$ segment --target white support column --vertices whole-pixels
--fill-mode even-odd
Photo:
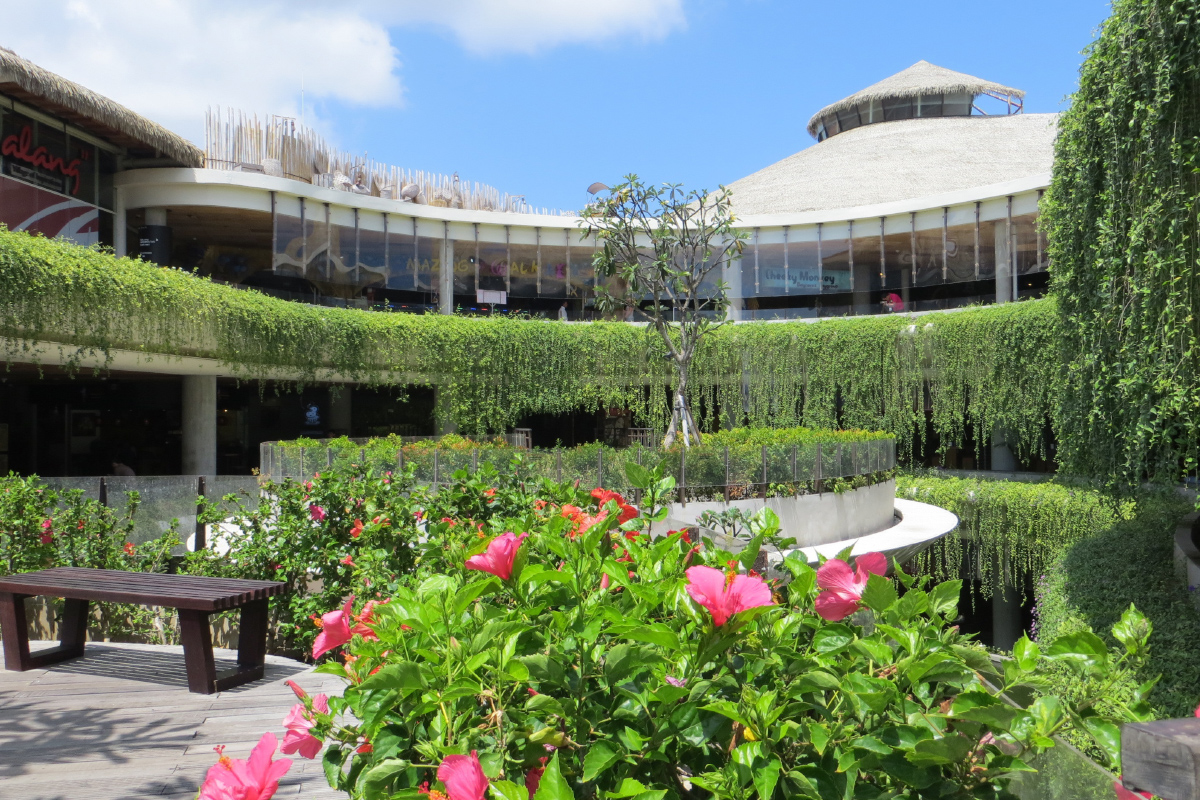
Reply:
[[[182,390],[182,475],[215,475],[217,470],[217,380],[215,376],[184,376]]]
[[[439,313],[449,315],[454,313],[454,241],[449,237],[448,222],[444,222],[444,232],[439,279]]]
[[[1014,299],[1012,295],[1012,264],[1008,226],[1004,219],[994,224],[995,281],[996,303],[1008,302]]]
[[[353,388],[350,384],[331,388],[329,394],[329,421],[330,435],[343,435],[348,436],[352,435],[352,410]]]
[[[114,207],[113,212],[113,243],[115,255],[122,258],[128,254],[127,245],[127,216],[121,187],[114,187],[113,194]]]

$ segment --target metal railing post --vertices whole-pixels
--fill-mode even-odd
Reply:
[[[725,445],[723,454],[724,462],[724,500],[726,504],[730,502],[730,474],[729,451],[729,447]]]
[[[434,453],[433,470],[433,478],[432,485],[435,492],[437,491],[439,474],[439,448],[435,447]]]
[[[203,499],[206,497],[206,477],[202,475],[198,477],[197,486],[197,490],[198,500],[196,510],[196,517],[194,533],[194,544],[193,551],[196,552],[206,549],[207,545],[206,538],[206,527],[201,519],[201,515],[204,505]]]
[[[686,484],[686,456],[687,448],[683,447],[680,452],[681,457],[680,464],[678,488],[678,494],[679,502],[686,507],[686,494],[685,490]]]
[[[819,441],[816,445],[816,453],[814,467],[814,477],[815,487],[818,495],[823,494],[823,461],[822,448]]]
[[[791,458],[793,492],[794,496],[798,496],[798,446],[794,443],[792,447]]]
[[[108,501],[107,482],[105,477],[101,477],[99,482],[98,499],[99,503],[104,507],[108,507]]]
[[[556,462],[556,481],[561,484],[563,480],[562,465],[562,453],[561,448],[555,448]]]
[[[762,492],[761,496],[763,500],[767,499],[768,489],[768,476],[767,453],[767,445],[763,445],[761,449],[762,469]]]

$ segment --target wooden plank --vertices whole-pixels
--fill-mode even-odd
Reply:
[[[1161,720],[1123,725],[1121,730],[1123,785],[1136,791],[1147,791],[1169,800],[1200,800],[1200,718]]]

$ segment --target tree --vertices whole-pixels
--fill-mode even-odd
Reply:
[[[597,282],[597,304],[602,312],[641,310],[661,338],[676,374],[671,419],[664,442],[669,447],[680,435],[685,446],[699,442],[699,430],[690,411],[687,394],[689,365],[704,337],[725,323],[729,302],[726,283],[719,276],[742,251],[747,234],[734,228],[730,191],[722,185],[716,193],[684,189],[679,185],[648,186],[630,174],[625,181],[588,205],[580,214],[588,235],[595,235],[601,245],[593,259]],[[617,278],[618,292],[600,286],[600,278]]]

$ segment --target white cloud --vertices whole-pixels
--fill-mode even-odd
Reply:
[[[684,24],[682,0],[352,0],[343,3],[285,0],[39,0],[34,13],[26,0],[0,0],[4,26],[0,31],[0,44],[48,69],[111,98],[194,140],[203,141],[203,113],[207,106],[224,106],[260,113],[299,116],[302,87],[309,122],[313,123],[311,103],[324,98],[367,107],[394,106],[403,103],[400,54],[389,37],[389,28],[428,24],[447,29],[473,54],[531,53],[559,45],[626,38],[659,39]]]
[[[436,3],[425,0],[380,0],[371,4],[383,16],[401,24],[418,21],[446,27],[454,33],[465,48],[476,54],[531,53],[562,44],[595,42],[626,37],[645,41],[659,39],[685,24],[682,0],[442,0]]]

